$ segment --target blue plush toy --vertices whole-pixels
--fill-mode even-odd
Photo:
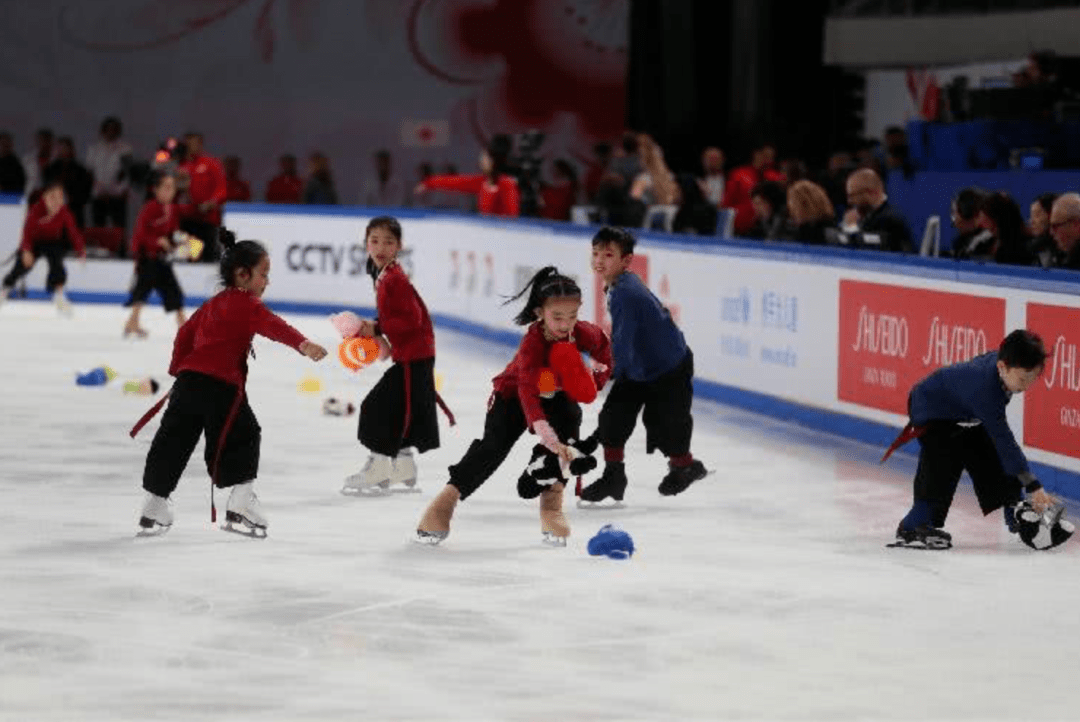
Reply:
[[[92,386],[105,385],[116,376],[115,370],[107,366],[102,366],[82,374],[76,374],[76,384],[82,386]]]
[[[589,540],[587,549],[590,555],[597,556],[605,555],[613,559],[627,559],[632,556],[635,550],[634,543],[629,533],[613,525],[609,524],[602,527],[596,535]]]

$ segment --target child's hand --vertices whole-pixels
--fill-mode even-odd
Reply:
[[[305,340],[299,347],[299,352],[317,362],[323,359],[328,354],[325,348],[312,342]]]
[[[375,322],[366,319],[361,321],[357,335],[364,337],[375,337]]]
[[[590,358],[590,364],[593,372],[598,373],[603,373],[608,371],[608,366],[600,362]]]
[[[1029,500],[1036,511],[1041,514],[1045,512],[1050,507],[1059,502],[1056,498],[1046,492],[1045,489],[1038,489],[1040,490],[1030,493]]]
[[[158,237],[158,243],[159,247],[166,251],[171,251],[173,247],[171,242],[165,237]]]
[[[557,445],[556,453],[559,459],[561,467],[565,470],[576,457],[577,455],[573,448],[560,442]]]
[[[23,250],[21,256],[22,264],[24,268],[29,268],[33,266],[35,261],[34,256],[32,252],[27,250]]]

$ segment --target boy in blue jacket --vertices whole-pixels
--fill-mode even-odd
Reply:
[[[918,438],[921,448],[914,483],[914,506],[898,525],[894,546],[945,550],[952,546],[951,535],[942,530],[962,472],[967,469],[984,516],[1002,507],[1010,530],[1014,529],[1011,511],[1027,491],[1031,504],[1040,514],[1057,501],[1045,492],[1032,471],[1006,420],[1006,406],[1013,395],[1024,392],[1042,373],[1047,353],[1040,336],[1025,330],[1014,330],[1002,342],[998,350],[935,371],[912,387],[909,397],[910,422],[882,459],[911,438]]]
[[[621,502],[627,483],[624,465],[624,445],[635,427],[638,414],[642,412],[648,454],[658,448],[669,460],[669,471],[658,487],[662,495],[677,495],[708,473],[703,464],[690,454],[693,420],[690,412],[692,399],[693,355],[667,310],[638,277],[628,270],[636,241],[627,230],[604,226],[592,240],[592,267],[603,278],[612,325],[613,384],[599,415],[598,438],[604,448],[605,468],[601,478],[581,491],[582,501],[597,502],[609,497]]]

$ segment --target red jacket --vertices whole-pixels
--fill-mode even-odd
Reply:
[[[231,179],[226,178],[226,201],[232,201],[247,202],[251,200],[250,186],[247,182],[239,178]]]
[[[32,251],[34,245],[40,242],[57,241],[66,237],[72,244],[78,256],[85,256],[85,246],[83,237],[76,224],[73,216],[67,206],[62,206],[58,212],[50,218],[46,218],[47,210],[44,200],[39,200],[30,207],[25,220],[21,243],[19,247],[20,251]]]
[[[531,325],[520,343],[518,351],[505,370],[493,379],[494,391],[507,400],[516,395],[520,402],[530,430],[534,422],[545,419],[541,404],[539,381],[540,371],[550,365],[549,353],[554,342],[547,339],[542,328],[542,321]],[[577,348],[589,354],[594,360],[607,366],[607,371],[593,373],[597,389],[601,389],[610,376],[613,365],[610,340],[598,325],[578,320],[570,336]]]
[[[771,168],[767,168],[760,172],[752,166],[748,165],[736,168],[731,172],[726,180],[724,194],[721,205],[725,208],[733,208],[736,212],[734,223],[734,230],[737,235],[748,233],[753,227],[756,221],[756,217],[751,198],[751,192],[758,183],[765,181],[779,181],[783,179],[783,175]]]
[[[227,185],[223,167],[219,159],[206,155],[202,155],[186,161],[180,166],[180,170],[185,171],[190,177],[188,194],[192,207],[189,216],[197,220],[215,225],[221,225],[221,206],[226,201]],[[216,207],[207,213],[199,212],[196,207],[201,204],[210,201],[216,202]]]
[[[273,178],[268,184],[266,191],[266,201],[270,203],[279,203],[300,204],[302,195],[303,181],[297,176],[290,176],[282,174]]]
[[[393,360],[402,363],[435,357],[435,342],[432,322],[425,304],[398,263],[392,262],[380,272],[376,281],[377,333],[385,335],[390,344]]]
[[[495,184],[491,183],[486,175],[434,175],[424,180],[423,184],[425,188],[458,192],[472,193],[478,195],[478,209],[481,214],[516,217],[520,215],[519,194],[516,178],[506,175],[500,175]]]
[[[131,240],[131,255],[135,258],[154,258],[167,252],[158,244],[159,238],[164,237],[172,243],[172,235],[178,230],[179,220],[182,210],[176,203],[164,206],[155,199],[150,199],[143,205],[137,218]]]
[[[237,288],[227,288],[203,304],[177,332],[169,372],[173,377],[184,371],[193,371],[205,374],[242,387],[247,377],[247,358],[255,333],[297,349],[306,339],[302,334],[268,309],[256,296]]]

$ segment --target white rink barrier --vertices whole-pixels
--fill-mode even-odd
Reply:
[[[986,266],[872,252],[743,241],[725,242],[641,232],[633,268],[672,312],[694,352],[698,394],[883,445],[906,423],[906,396],[912,384],[935,368],[996,348],[1008,330],[1029,326],[1056,349],[1040,382],[1008,405],[1009,420],[1047,487],[1080,499],[1080,361],[1076,353],[1080,324],[1080,275],[1064,271]],[[404,230],[405,265],[438,325],[511,342],[522,332],[511,323],[519,305],[501,306],[539,267],[551,264],[577,279],[585,296],[581,318],[607,324],[602,289],[590,268],[592,229],[568,225],[395,210]],[[369,312],[375,301],[371,279],[365,274],[363,232],[375,209],[294,207],[238,204],[227,207],[226,224],[242,238],[255,238],[267,244],[273,260],[267,302],[283,310],[318,311],[351,308]],[[127,287],[131,262],[70,263],[70,293],[115,294]],[[212,266],[183,266],[180,281],[193,299],[213,292]]]

